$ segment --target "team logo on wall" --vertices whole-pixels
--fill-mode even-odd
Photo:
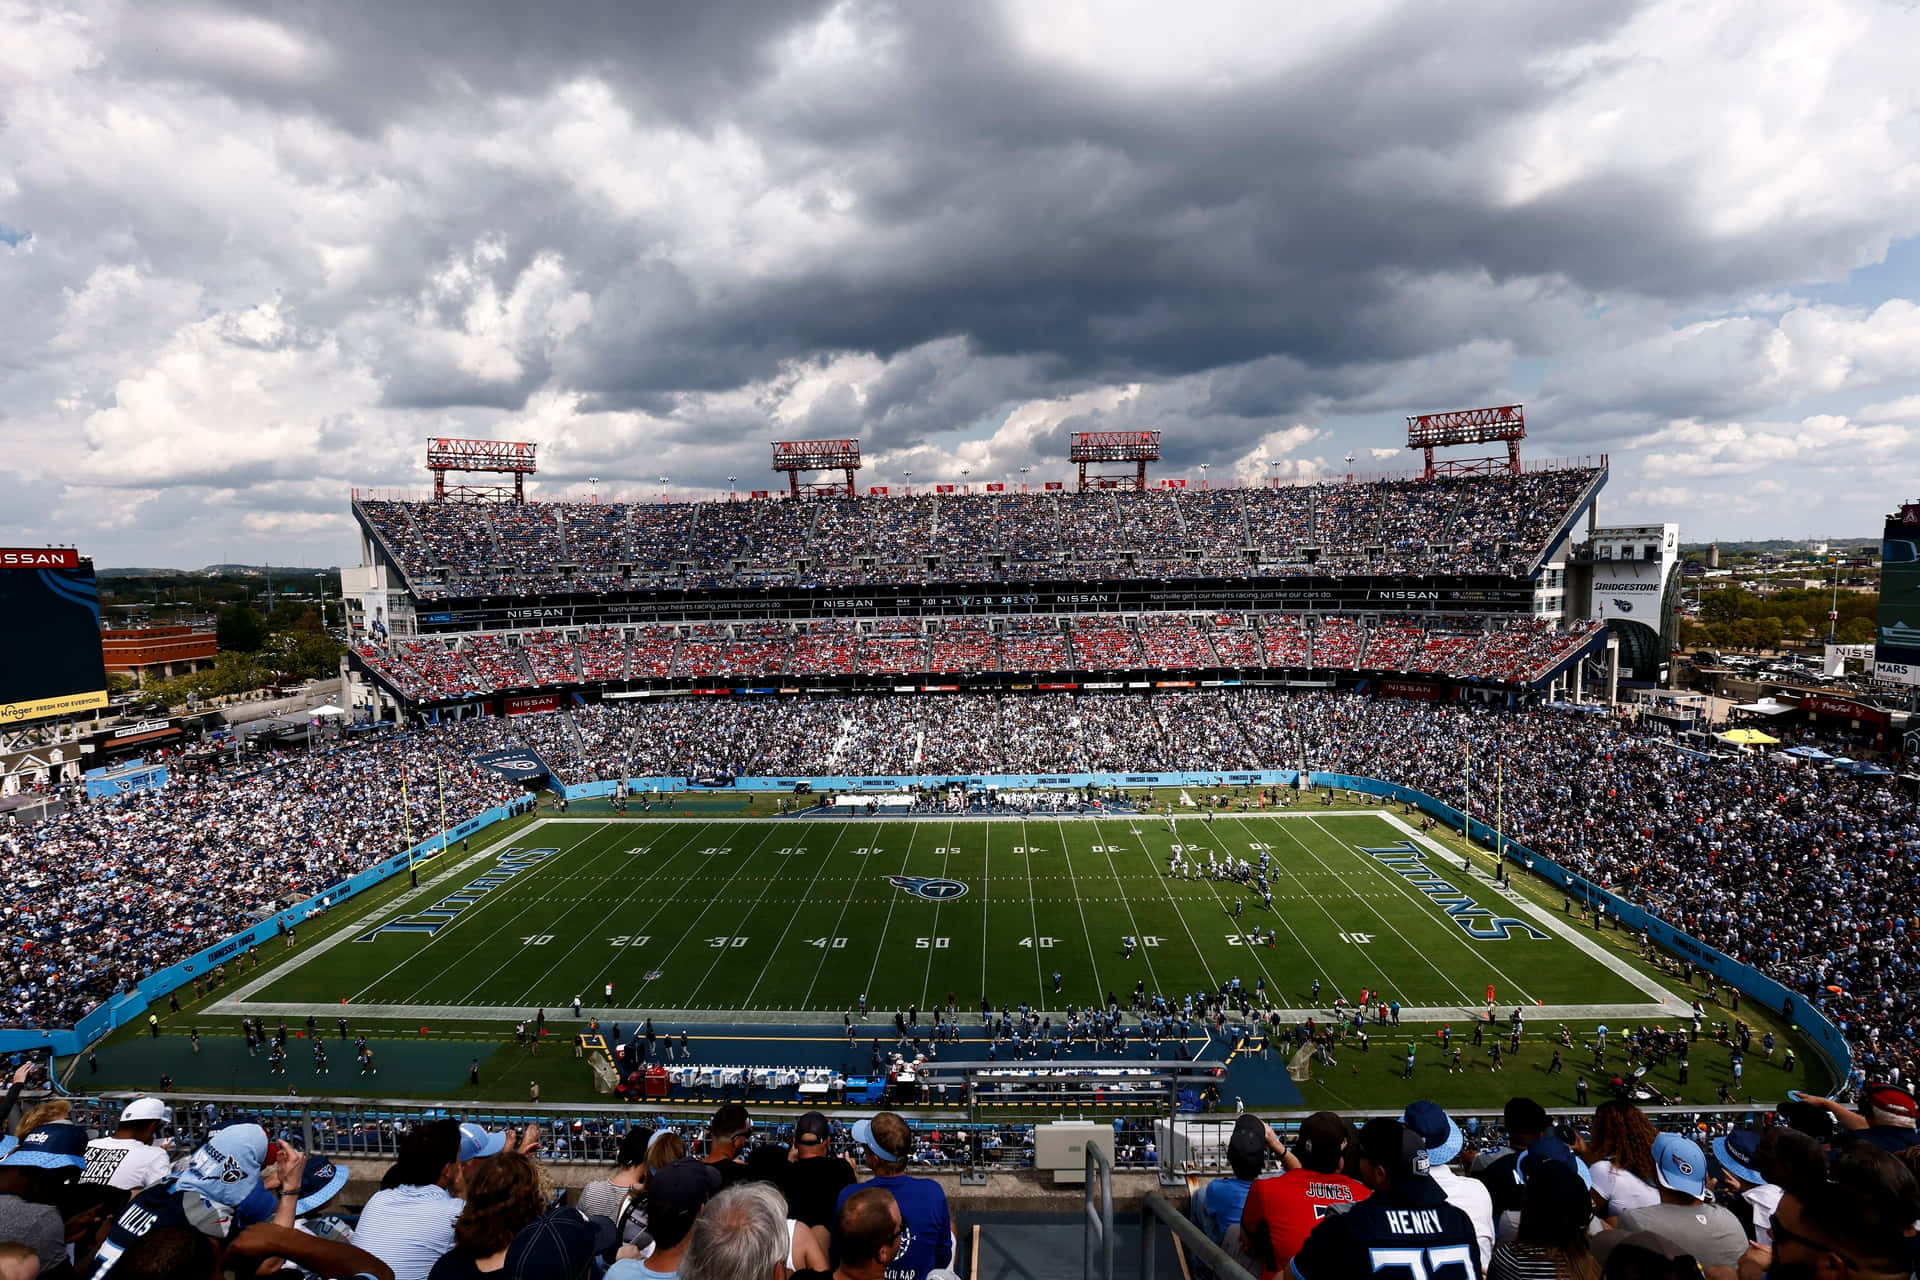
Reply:
[[[885,878],[892,884],[907,891],[914,896],[931,901],[943,901],[964,896],[969,888],[962,882],[946,878],[892,875]]]

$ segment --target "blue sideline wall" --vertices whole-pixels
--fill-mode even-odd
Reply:
[[[77,1021],[74,1028],[48,1031],[18,1029],[0,1030],[0,1054],[48,1046],[61,1055],[74,1055],[115,1028],[145,1016],[148,1006],[249,948],[277,937],[281,924],[296,926],[318,910],[330,908],[408,869],[409,863],[439,853],[444,840],[437,835],[258,923],[252,927],[204,949],[181,962],[142,978],[131,991],[118,993]],[[447,843],[466,838],[512,815],[510,809],[502,805],[451,827],[444,836]]]

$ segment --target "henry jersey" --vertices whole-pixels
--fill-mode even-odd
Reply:
[[[1431,1178],[1422,1177],[1394,1184],[1343,1213],[1330,1215],[1315,1228],[1290,1264],[1296,1280],[1343,1280],[1348,1277],[1381,1277],[1385,1280],[1480,1280],[1482,1274],[1473,1219],[1446,1200],[1444,1192]]]

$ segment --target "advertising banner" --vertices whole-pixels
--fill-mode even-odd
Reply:
[[[74,548],[0,548],[0,618],[7,620],[0,632],[0,727],[106,707],[107,699],[97,588],[91,563],[82,561]]]
[[[538,694],[534,695],[516,695],[505,698],[503,702],[505,714],[511,717],[553,711],[559,709],[560,699],[559,694]]]
[[[531,782],[550,776],[550,770],[538,753],[529,748],[515,747],[484,752],[473,756],[475,762],[514,781]]]
[[[86,791],[89,801],[163,788],[168,780],[168,771],[165,765],[153,765],[124,770],[116,773],[96,772],[86,778]]]

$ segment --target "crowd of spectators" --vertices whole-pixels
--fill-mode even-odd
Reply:
[[[500,594],[602,593],[673,586],[860,584],[1236,575],[1520,573],[1567,522],[1596,473],[1573,468],[1504,475],[1245,488],[962,493],[650,504],[549,503],[479,504],[361,500],[357,508],[421,600]]]
[[[719,676],[919,674],[1280,668],[1391,672],[1521,684],[1541,679],[1591,641],[1597,624],[1562,629],[1531,617],[1471,630],[1436,625],[1431,632],[1415,619],[1363,622],[1344,616],[1256,615],[1251,617],[1159,614],[1132,618],[1112,615],[1019,617],[1008,619],[886,619],[582,628],[575,632],[489,633],[360,643],[355,651],[368,668],[408,701],[448,701],[517,688]]]
[[[120,989],[404,849],[409,828],[417,842],[439,830],[440,782],[450,823],[519,797],[521,790],[473,765],[462,743],[427,730],[378,736],[337,750],[294,756],[246,773],[175,770],[166,788],[68,808],[57,817],[0,828],[0,878],[9,888],[0,918],[0,988],[7,992],[4,1021],[18,1025],[66,1026]]]

